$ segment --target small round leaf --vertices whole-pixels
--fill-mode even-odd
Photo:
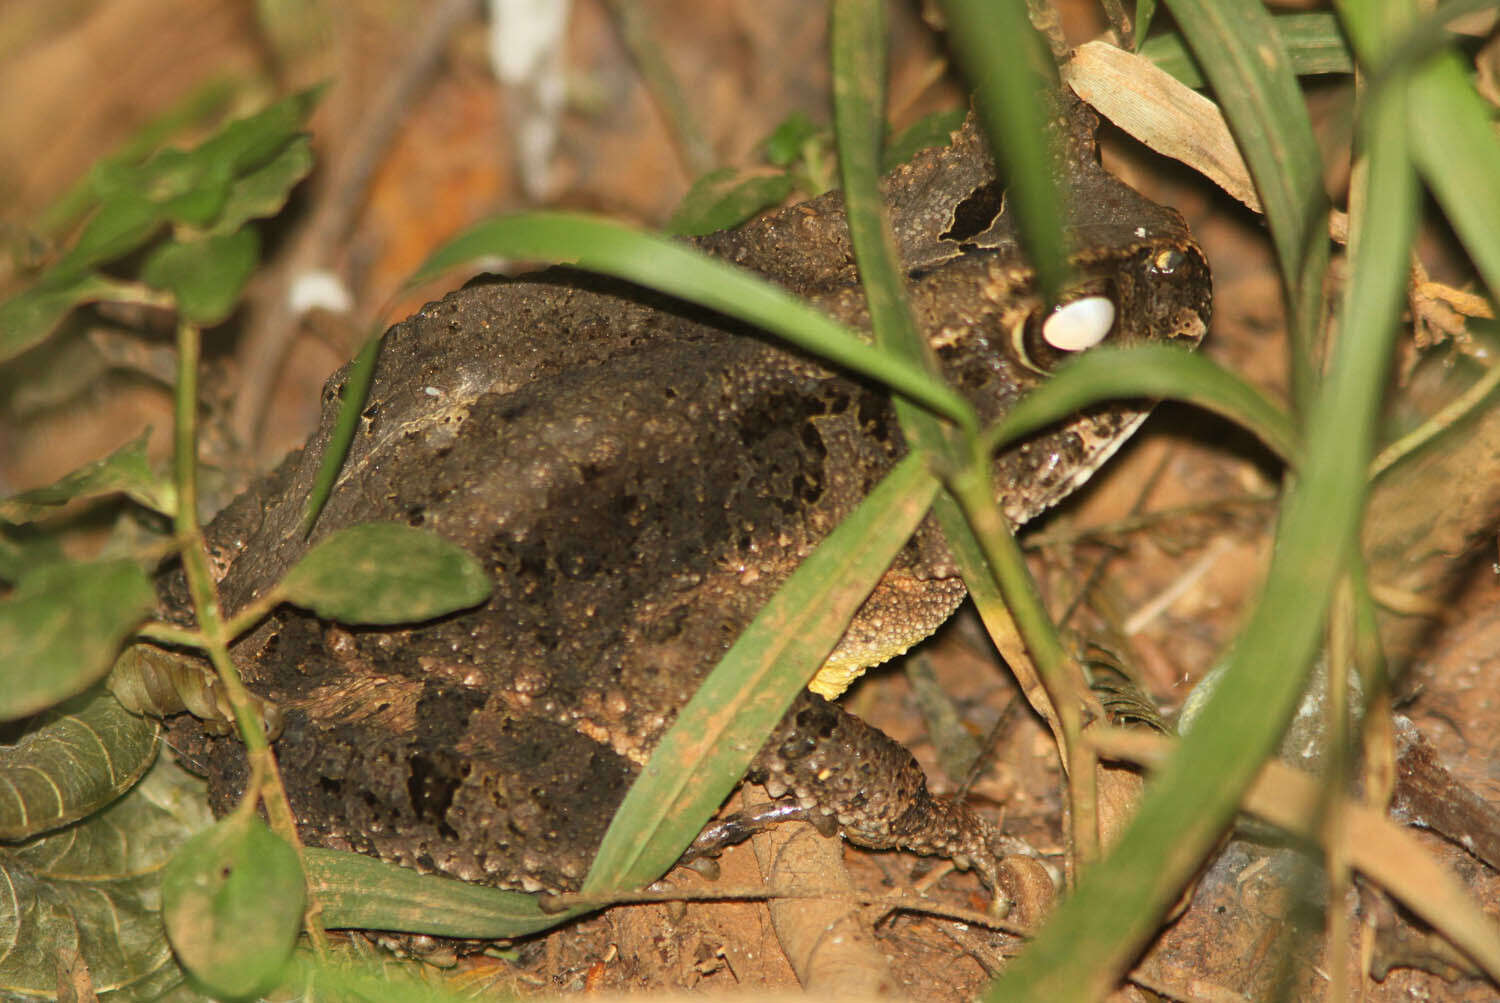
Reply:
[[[280,587],[286,601],[346,624],[383,625],[418,622],[477,605],[490,595],[491,583],[479,563],[463,549],[429,531],[388,523],[369,523],[341,530],[316,545],[289,572]]]
[[[259,239],[254,229],[244,228],[229,234],[197,240],[172,240],[155,249],[144,263],[141,275],[146,284],[172,292],[182,316],[194,323],[207,326],[221,322],[232,311],[246,283],[259,261]]]
[[[170,942],[183,966],[215,996],[238,998],[261,993],[276,985],[294,948],[301,925],[306,897],[305,882],[295,851],[253,815],[242,813],[230,816],[187,842],[166,867],[162,880],[162,917]]]

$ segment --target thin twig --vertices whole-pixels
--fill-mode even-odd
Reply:
[[[226,632],[198,513],[197,452],[198,371],[201,354],[201,333],[195,325],[183,320],[178,324],[178,367],[175,406],[174,443],[174,477],[179,502],[174,526],[203,646],[221,681],[251,766],[252,782],[243,795],[247,806],[259,799],[264,805],[271,828],[294,848],[301,862],[304,853],[294,818],[262,720],[230,656],[228,645],[233,636]],[[318,919],[318,903],[310,898],[306,918],[306,928],[312,944],[320,956],[326,951],[326,938]]]

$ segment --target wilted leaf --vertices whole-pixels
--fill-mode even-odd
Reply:
[[[232,709],[217,676],[203,659],[138,642],[121,653],[107,679],[109,690],[128,710],[157,717],[166,717],[186,710],[204,722],[206,730],[214,734],[228,734],[236,727]],[[246,693],[249,701],[265,725],[268,737],[274,740],[281,733],[282,717],[279,707],[254,693]]]
[[[49,486],[28,491],[0,501],[0,518],[19,523],[34,520],[75,499],[121,492],[148,508],[169,516],[176,511],[175,489],[169,481],[153,472],[147,460],[146,446],[150,433],[149,429],[110,455],[76,470]]]
[[[102,808],[133,786],[150,765],[156,755],[158,724],[129,712],[107,691],[97,688],[29,721],[23,734],[0,747],[0,840],[28,839],[77,820]]]
[[[418,622],[481,603],[493,587],[478,562],[461,548],[428,531],[391,523],[371,523],[343,529],[314,546],[289,572],[279,587],[284,600],[343,623],[381,625]]]
[[[238,812],[189,840],[172,859],[162,876],[162,919],[175,952],[185,968],[215,994],[242,998],[271,988],[277,983],[295,945],[305,904],[305,884],[295,851],[252,813]]]
[[[193,323],[206,326],[220,322],[231,312],[245,284],[259,262],[259,239],[254,229],[244,228],[225,235],[192,240],[172,240],[154,249],[142,268],[142,279],[151,286],[170,291],[182,316]]]
[[[144,620],[155,604],[155,594],[143,571],[131,560],[115,560],[90,563],[63,563],[44,566],[24,575],[11,595],[0,603],[0,720],[10,720],[37,713],[85,689],[108,671],[125,639]]]
[[[163,758],[136,787],[101,814],[57,832],[19,844],[0,844],[0,971],[0,994],[47,996],[56,991],[56,957],[72,950],[82,955],[98,992],[128,989],[134,998],[154,998],[182,980],[163,931],[158,909],[160,872],[173,852],[188,836],[211,822],[201,784]]]

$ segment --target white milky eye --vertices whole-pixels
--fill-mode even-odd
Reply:
[[[1110,299],[1100,294],[1076,299],[1055,309],[1042,325],[1042,334],[1047,343],[1061,351],[1076,352],[1095,346],[1107,336],[1114,323],[1116,311]]]

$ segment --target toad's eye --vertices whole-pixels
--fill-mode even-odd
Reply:
[[[1082,351],[1098,344],[1108,335],[1114,324],[1116,312],[1113,302],[1107,296],[1093,295],[1080,298],[1056,307],[1042,323],[1042,338],[1054,348],[1066,352]]]
[[[1154,257],[1151,263],[1152,270],[1161,275],[1168,275],[1173,273],[1185,263],[1185,255],[1176,249],[1168,249],[1160,252]]]
[[[1034,310],[1011,329],[1012,343],[1016,358],[1026,367],[1038,373],[1047,373],[1071,354],[1086,350],[1103,342],[1113,330],[1117,317],[1117,310],[1112,298],[1101,291],[1080,295],[1057,306],[1044,316]]]

